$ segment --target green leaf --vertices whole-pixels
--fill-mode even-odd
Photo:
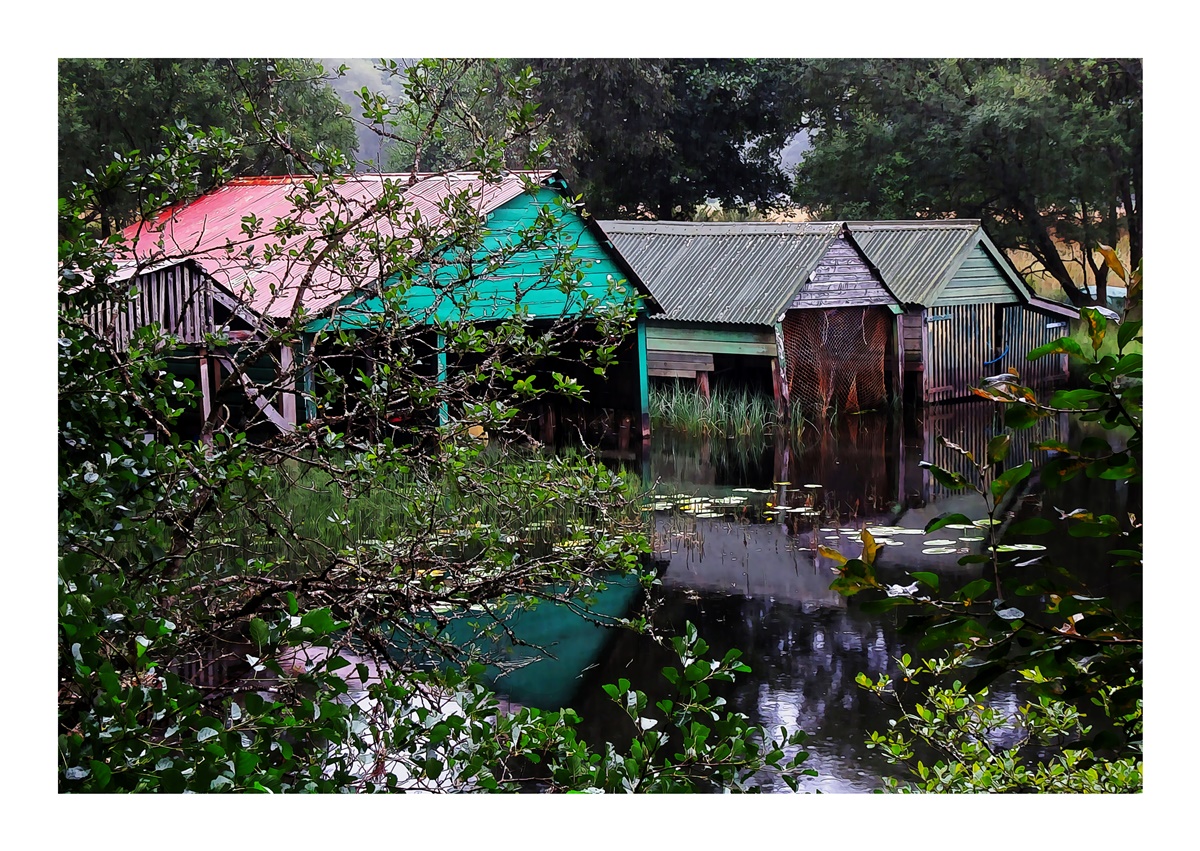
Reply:
[[[197,732],[197,741],[204,742],[219,735],[219,731],[211,727],[205,726]]]
[[[1006,408],[1004,415],[1004,424],[1011,429],[1018,430],[1028,428],[1037,423],[1040,419],[1049,414],[1027,405],[1021,404],[1013,404]]]
[[[1087,323],[1092,346],[1094,351],[1099,351],[1103,343],[1103,340],[1106,334],[1107,320],[1099,311],[1094,308],[1086,307],[1081,310],[1081,316]]]
[[[995,463],[1004,460],[1008,453],[1011,443],[1011,437],[1005,433],[994,437],[989,442],[987,448],[987,457],[990,463]]]
[[[1127,344],[1135,339],[1138,335],[1142,328],[1142,321],[1130,320],[1121,324],[1118,333],[1118,345],[1120,350],[1124,350]]]
[[[939,516],[930,521],[923,530],[927,534],[942,528],[950,524],[971,524],[974,522],[972,518],[960,513],[948,513]]]
[[[1035,348],[1028,353],[1027,360],[1033,361],[1047,354],[1066,354],[1080,358],[1083,358],[1083,351],[1077,340],[1072,337],[1064,337]]]
[[[993,583],[985,579],[978,579],[969,583],[953,595],[956,600],[974,600],[993,587]]]
[[[1009,469],[992,481],[990,490],[994,498],[998,501],[1014,486],[1029,476],[1032,470],[1032,463],[1028,461],[1019,466]]]
[[[268,645],[270,634],[270,630],[267,624],[261,618],[253,617],[249,624],[249,631],[251,639],[254,643],[260,653]]]
[[[932,572],[920,571],[915,572],[911,572],[910,576],[915,579],[932,588],[935,593],[939,590],[940,584],[940,579],[938,575]]]
[[[1047,533],[1053,530],[1054,524],[1050,521],[1044,518],[1030,518],[1025,520],[1016,522],[1007,528],[1007,535],[1039,535]]]
[[[918,466],[927,468],[936,480],[945,487],[952,489],[961,489],[968,486],[967,480],[959,473],[946,470],[927,461],[921,461]]]

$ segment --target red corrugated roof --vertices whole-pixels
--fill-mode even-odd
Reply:
[[[315,237],[318,252],[326,243],[321,236],[321,224],[335,215],[342,221],[362,219],[362,228],[400,239],[410,232],[405,223],[418,212],[423,223],[435,229],[445,221],[438,205],[449,197],[467,192],[474,211],[483,216],[525,191],[522,177],[540,182],[552,177],[554,171],[506,173],[498,182],[483,182],[477,173],[349,175],[297,218],[295,198],[311,178],[298,176],[239,178],[188,203],[164,209],[153,221],[136,224],[123,231],[131,249],[126,258],[139,264],[170,262],[171,258],[193,260],[246,306],[263,316],[282,317],[292,314],[298,294],[309,314],[318,314],[355,289],[379,277],[378,264],[366,258],[354,269],[338,270],[328,263],[316,264],[288,253]],[[399,216],[372,209],[382,196],[385,179],[404,185],[405,212]],[[273,234],[277,221],[295,218],[302,226],[299,233],[282,238]],[[263,222],[252,240],[243,229],[243,220],[253,215]],[[262,262],[266,247],[282,248],[269,262]]]

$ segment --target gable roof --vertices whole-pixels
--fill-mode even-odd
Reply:
[[[409,223],[419,220],[434,232],[448,223],[443,204],[456,195],[465,199],[477,215],[484,216],[526,191],[527,181],[546,183],[556,172],[507,172],[497,181],[486,181],[473,172],[358,174],[338,178],[331,193],[323,194],[297,217],[296,204],[313,178],[293,175],[236,179],[188,203],[167,208],[150,221],[135,224],[124,230],[128,248],[123,258],[129,266],[143,272],[145,263],[160,265],[189,258],[242,303],[259,315],[280,318],[291,314],[298,296],[308,314],[319,314],[364,283],[378,278],[381,272],[377,259],[343,270],[325,262],[317,266],[290,253],[321,232],[322,219],[336,214],[342,221],[353,220],[373,235],[402,240],[412,232]],[[402,211],[383,209],[380,203],[387,186],[402,188]],[[299,232],[280,237],[272,233],[277,222],[294,217],[300,224]],[[251,239],[244,229],[244,218],[252,216],[262,221],[256,236]],[[281,248],[270,260],[263,260],[263,249],[269,245]],[[361,246],[362,239],[352,234],[346,242]]]
[[[600,222],[600,227],[649,288],[663,309],[651,318],[684,321],[761,325],[774,325],[842,231],[841,222],[713,223],[612,220]]]
[[[1075,309],[1034,295],[1003,252],[988,238],[980,219],[947,219],[941,220],[845,221],[848,232],[880,273],[888,286],[902,303],[929,307],[934,304],[971,253],[978,248],[983,250],[1023,304],[1065,316],[1077,316]]]

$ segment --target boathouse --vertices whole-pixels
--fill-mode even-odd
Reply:
[[[126,346],[138,327],[157,323],[185,346],[171,366],[194,371],[202,397],[202,421],[217,404],[251,402],[278,431],[289,431],[314,415],[313,370],[293,366],[313,351],[320,359],[325,339],[344,331],[365,332],[390,291],[398,291],[405,322],[421,328],[431,381],[459,366],[443,331],[459,320],[485,325],[516,316],[535,325],[576,318],[592,318],[600,306],[638,302],[637,328],[605,376],[579,375],[592,405],[605,407],[609,421],[625,423],[645,439],[649,433],[648,382],[645,366],[645,313],[654,300],[591,219],[570,202],[566,186],[557,172],[511,172],[487,181],[476,173],[351,175],[332,184],[332,193],[310,193],[311,177],[287,176],[239,179],[127,229],[123,272],[135,297],[126,305],[96,309],[92,321],[116,344]],[[421,272],[402,282],[381,267],[372,251],[353,251],[377,239],[401,241],[421,259]],[[306,255],[305,243],[331,244],[321,229],[334,215],[357,226],[334,250]],[[466,236],[453,232],[450,210],[467,211],[478,221],[478,232]],[[283,331],[300,320],[301,334],[289,338]],[[285,220],[300,226],[281,232],[275,226]],[[574,345],[585,348],[588,333],[581,333]]]
[[[984,377],[1014,369],[1026,385],[1066,378],[1066,355],[1049,356],[1032,362],[1025,359],[1028,352],[1069,332],[1069,321],[1079,316],[1075,308],[1035,296],[1005,256],[988,237],[977,219],[846,222],[849,234],[905,308],[897,318],[903,365],[900,374],[906,397],[929,402],[966,398]]]
[[[647,321],[648,372],[653,377],[694,379],[706,395],[711,374],[732,376],[741,381],[768,374],[779,411],[786,413],[794,405],[818,416],[876,408],[887,399],[889,374],[899,365],[892,331],[900,303],[839,222],[690,223],[647,221],[603,221],[600,226],[652,292],[662,309]]]

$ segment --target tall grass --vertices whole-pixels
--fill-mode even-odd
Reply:
[[[755,437],[772,432],[778,424],[774,401],[769,397],[746,388],[715,387],[707,400],[694,388],[678,382],[651,387],[650,406],[652,427],[667,429],[686,436]]]

